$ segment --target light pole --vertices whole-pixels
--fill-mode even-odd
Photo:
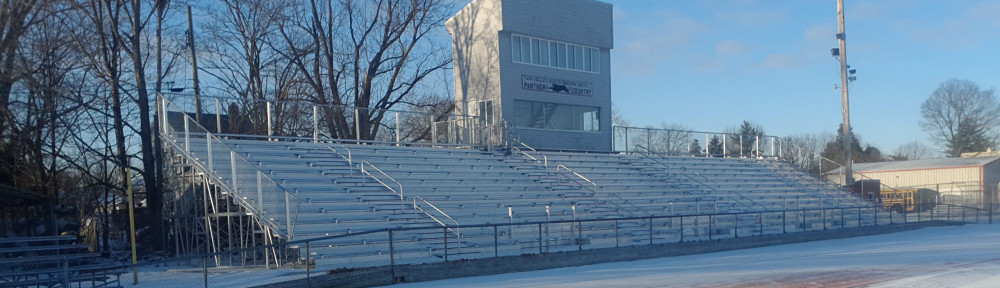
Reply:
[[[838,0],[837,5],[839,33],[835,35],[839,43],[839,53],[841,82],[842,108],[842,114],[843,120],[842,127],[842,131],[845,153],[845,185],[850,185],[853,183],[851,138],[850,137],[850,123],[848,81],[848,68],[846,54],[846,39],[844,19],[844,5],[843,0]]]

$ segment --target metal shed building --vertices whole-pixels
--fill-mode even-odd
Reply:
[[[998,187],[1000,180],[1000,157],[988,157],[952,158],[883,162],[854,164],[855,179],[873,179],[878,180],[885,185],[896,188],[922,188],[933,189],[941,193],[940,203],[986,208],[990,203],[996,203]],[[835,183],[843,183],[843,170],[835,170],[823,175]]]

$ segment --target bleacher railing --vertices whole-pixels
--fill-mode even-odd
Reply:
[[[330,274],[349,276],[378,271],[390,276],[402,266],[504,257],[519,257],[557,252],[567,252],[629,246],[665,245],[692,242],[838,230],[866,227],[880,227],[922,222],[939,222],[943,224],[979,223],[992,224],[995,210],[951,205],[939,205],[933,209],[918,207],[909,212],[897,213],[875,206],[843,207],[820,209],[783,210],[730,213],[589,219],[503,224],[466,225],[462,227],[464,245],[455,245],[457,237],[448,232],[449,227],[421,227],[386,229],[308,239],[301,239],[284,243],[192,256],[185,256],[133,265],[126,264],[97,271],[130,271],[134,266],[139,271],[138,284],[147,287],[226,287],[266,285],[287,281],[300,281],[283,285],[306,287],[317,284]],[[266,250],[289,251],[296,250],[301,253],[300,261],[286,265],[286,269],[255,270],[252,274],[232,268],[254,264],[234,262],[213,263],[210,258],[222,258],[233,253],[246,254],[261,254]]]
[[[401,209],[405,211],[405,198],[402,184],[394,178],[390,176],[374,165],[367,161],[361,161],[359,164],[360,172],[365,175],[374,180],[390,191],[399,196]]]
[[[351,150],[340,142],[336,141],[325,132],[317,131],[313,139],[314,143],[320,143],[339,156],[346,161],[353,168],[354,164]],[[337,145],[337,146],[348,154],[344,155],[341,151],[336,149],[331,144]]]
[[[635,127],[614,126],[612,131],[613,143],[613,150],[620,152],[633,152],[647,150],[660,154],[672,156],[688,156],[734,158],[772,158],[780,156],[781,150],[781,142],[779,137],[763,135],[745,139],[742,135],[726,133]],[[717,144],[711,144],[713,139],[718,140]]]
[[[203,111],[200,117],[201,124],[214,133],[276,137],[296,137],[318,139],[321,132],[329,135],[331,139],[346,140],[360,144],[474,147],[487,145],[489,129],[480,117],[453,113],[431,113],[320,104],[307,101],[283,101],[217,97],[201,95]],[[193,114],[196,104],[194,95],[176,94],[164,94],[178,106]]]
[[[256,166],[236,152],[213,133],[203,127],[181,109],[161,95],[158,96],[162,131],[166,145],[171,145],[197,169],[206,175],[213,175],[204,178],[225,192],[232,200],[257,217],[259,221],[269,227],[280,237],[290,240],[294,238],[295,221],[298,214],[299,201],[289,190],[284,188]]]
[[[461,239],[461,231],[460,233],[461,225],[456,220],[436,206],[419,196],[413,196],[413,206],[414,212],[419,211],[429,217],[434,221],[442,226],[446,227],[450,231],[455,234],[457,239]],[[423,209],[423,204],[429,207],[440,216],[436,217],[432,214],[427,209]],[[449,223],[446,222],[454,223],[454,226],[449,227]]]

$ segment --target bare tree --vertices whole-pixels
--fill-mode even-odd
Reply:
[[[818,133],[816,134],[805,134],[788,136],[783,138],[780,146],[782,150],[780,154],[782,159],[812,173],[820,173],[821,161],[820,156],[827,144],[836,139],[834,135],[827,133]]]
[[[440,30],[450,11],[446,2],[437,0],[343,0],[335,5],[333,0],[309,0],[303,5],[298,5],[290,12],[294,15],[309,15],[305,17],[287,17],[277,24],[288,48],[286,56],[301,76],[300,80],[310,87],[309,100],[322,105],[352,105],[358,108],[356,120],[353,111],[324,107],[323,120],[332,137],[347,138],[375,139],[388,110],[402,104],[418,102],[415,92],[419,88],[419,84],[434,72],[445,68],[452,62],[449,51],[429,40],[431,32]]]
[[[951,79],[939,85],[926,101],[921,106],[922,119],[920,123],[924,130],[930,134],[930,138],[943,148],[945,153],[951,157],[957,157],[964,152],[976,152],[983,151],[988,148],[995,148],[999,134],[997,128],[1000,124],[1000,106],[995,93],[992,89],[984,90],[977,84],[969,80]]]
[[[448,115],[454,111],[456,107],[455,103],[452,99],[445,97],[422,97],[417,103],[413,103],[412,113],[407,113],[400,116],[400,128],[401,133],[400,138],[408,142],[418,142],[431,139],[433,133],[432,128],[433,123],[445,120]]]
[[[896,161],[911,160],[915,160],[926,159],[934,155],[931,149],[922,143],[916,140],[909,142],[905,143],[897,147],[895,151],[889,158]]]
[[[46,1],[30,0],[7,0],[0,4],[0,37],[0,135],[4,134],[12,116],[8,107],[11,93],[13,87],[23,73],[19,73],[16,61],[22,36],[26,34],[30,26],[37,21],[39,11]]]
[[[201,54],[205,64],[200,69],[214,78],[222,85],[220,93],[238,99],[243,99],[240,104],[244,115],[229,115],[245,119],[249,133],[261,134],[267,129],[265,115],[265,101],[286,100],[290,99],[296,75],[294,70],[277,50],[286,50],[277,31],[277,22],[284,17],[293,2],[264,0],[242,1],[225,0],[217,7],[208,8],[214,21],[206,24],[202,30],[208,43],[204,47],[207,53]],[[302,114],[295,110],[290,111],[282,104],[278,104],[275,109],[277,123],[273,126],[279,130],[276,134],[284,134],[285,123],[296,123],[287,119],[290,114]]]

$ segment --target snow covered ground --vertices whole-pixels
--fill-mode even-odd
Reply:
[[[1000,287],[1000,225],[981,224],[951,227],[935,227],[890,234],[766,247],[725,252],[566,268],[395,285],[391,287],[673,287],[852,287],[861,286],[884,287]]]

